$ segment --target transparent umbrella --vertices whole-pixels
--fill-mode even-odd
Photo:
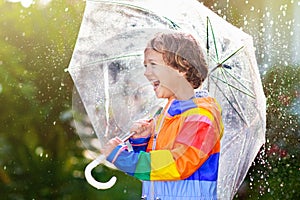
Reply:
[[[68,69],[74,81],[76,89],[73,99],[74,109],[85,114],[75,117],[79,134],[84,144],[90,149],[95,151],[113,137],[118,136],[125,139],[128,135],[128,131],[132,123],[139,118],[152,117],[164,102],[158,102],[143,75],[144,70],[142,65],[143,51],[147,42],[156,32],[177,31],[190,33],[197,39],[206,51],[207,60],[209,64],[209,76],[205,85],[211,96],[215,97],[221,105],[225,131],[222,139],[218,183],[218,194],[220,199],[232,199],[245,177],[249,168],[260,148],[265,141],[266,109],[266,102],[255,57],[255,51],[251,36],[230,24],[196,0],[163,0],[120,0],[116,1],[88,0],[86,4],[85,12],[72,58]],[[100,163],[99,159],[94,165]]]

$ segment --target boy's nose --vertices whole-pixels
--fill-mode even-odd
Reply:
[[[144,74],[145,77],[148,77],[152,75],[152,71],[151,66],[147,66],[145,71]]]

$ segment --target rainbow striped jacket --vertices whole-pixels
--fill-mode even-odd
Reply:
[[[186,199],[192,200],[207,199],[217,199],[217,183],[220,148],[220,141],[224,129],[221,116],[221,108],[214,98],[209,97],[195,98],[184,101],[175,100],[169,101],[165,109],[155,120],[155,132],[148,138],[129,139],[134,151],[129,151],[127,145],[121,145],[115,148],[106,159],[111,162],[119,169],[143,181],[143,197],[146,199],[159,199],[163,200]]]

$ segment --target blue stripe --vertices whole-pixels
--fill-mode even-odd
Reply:
[[[153,181],[152,185],[150,181],[143,181],[143,191],[142,193],[144,197],[147,197],[147,199],[156,199],[158,198],[164,200],[181,200],[185,199],[192,200],[217,200],[217,181],[208,181],[186,180],[182,180],[180,181]],[[153,183],[154,189],[154,195],[152,198],[152,194],[151,189]]]
[[[219,153],[215,153],[210,156],[200,168],[196,171],[188,178],[185,180],[201,180],[212,181],[216,181],[218,177],[218,169],[219,157]]]
[[[169,111],[168,109],[168,113],[170,116],[174,116],[182,113],[186,111],[187,110],[194,108],[198,107],[197,106],[191,98],[190,100],[186,100],[182,101],[178,100],[174,100],[170,106]]]

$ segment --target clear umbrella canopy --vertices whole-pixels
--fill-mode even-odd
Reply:
[[[159,0],[103,1],[87,1],[86,7],[82,23],[70,65],[68,69],[75,83],[76,91],[73,100],[74,109],[87,114],[87,115],[77,117],[77,125],[79,134],[88,148],[102,146],[114,136],[125,137],[132,123],[139,118],[151,117],[163,103],[156,100],[150,85],[144,77],[143,52],[148,40],[156,33],[174,30],[192,34],[199,42],[205,51],[209,67],[209,77],[205,85],[211,96],[215,97],[222,106],[225,131],[222,140],[218,184],[218,194],[221,199],[231,199],[244,179],[249,168],[265,139],[265,99],[255,57],[255,52],[251,36],[228,23],[203,5],[195,0],[182,1],[178,0]],[[79,107],[83,105],[84,109]]]

